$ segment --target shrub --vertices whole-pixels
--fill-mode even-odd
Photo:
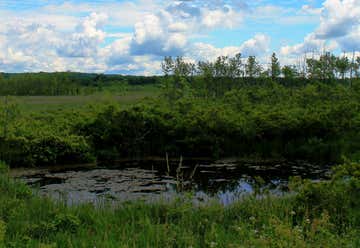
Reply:
[[[4,162],[0,160],[0,174],[4,174],[8,173],[9,169],[8,165]]]
[[[5,222],[0,219],[0,246],[4,243],[6,231],[6,226]]]

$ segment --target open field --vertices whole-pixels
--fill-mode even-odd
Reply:
[[[135,90],[129,90],[125,92],[117,92],[113,93],[109,92],[101,92],[89,95],[65,96],[17,96],[11,97],[19,106],[21,110],[28,111],[46,111],[66,109],[77,109],[85,106],[91,104],[100,104],[115,103],[121,106],[128,106],[137,103],[146,98],[154,98],[158,96],[160,92],[159,88],[155,86],[153,87],[142,88]],[[4,97],[0,97],[0,101],[4,102]]]

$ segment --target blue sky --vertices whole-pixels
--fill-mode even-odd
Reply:
[[[0,71],[12,72],[35,71],[63,71],[67,70],[89,72],[136,74],[159,74],[161,59],[166,55],[181,56],[190,61],[212,60],[221,55],[231,56],[242,52],[243,58],[254,54],[265,67],[272,52],[276,52],[281,60],[282,64],[296,64],[300,57],[326,50],[334,53],[360,51],[360,0],[305,0],[301,1],[289,0],[285,1],[261,0],[215,0],[211,1],[191,0],[168,1],[158,0],[109,0],[81,1],[39,0],[1,0],[0,8]]]

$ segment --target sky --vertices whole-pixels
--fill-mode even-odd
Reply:
[[[254,56],[266,67],[274,51],[282,64],[297,64],[301,58],[318,54],[324,51],[328,51],[338,54],[360,54],[360,0],[249,0],[189,0],[175,1],[153,0],[76,0],[63,1],[57,0],[0,0],[0,71],[7,72],[69,71],[145,75],[161,74],[161,62],[164,56],[181,56],[188,61],[212,61],[218,56],[233,56],[240,52],[243,57]]]

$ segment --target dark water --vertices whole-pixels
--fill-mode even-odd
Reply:
[[[248,162],[232,160],[226,160],[214,162],[204,161],[173,161],[168,163],[163,160],[148,160],[144,161],[125,161],[110,165],[84,165],[53,167],[31,170],[12,170],[13,175],[33,186],[39,194],[65,200],[70,204],[85,202],[99,203],[105,200],[120,201],[138,200],[153,201],[165,201],[191,194],[194,199],[201,201],[217,200],[224,204],[228,204],[251,192],[269,192],[273,194],[282,194],[288,191],[287,185],[289,176],[298,176],[314,180],[320,180],[325,178],[329,171],[327,167],[319,166],[300,161],[260,162]]]

